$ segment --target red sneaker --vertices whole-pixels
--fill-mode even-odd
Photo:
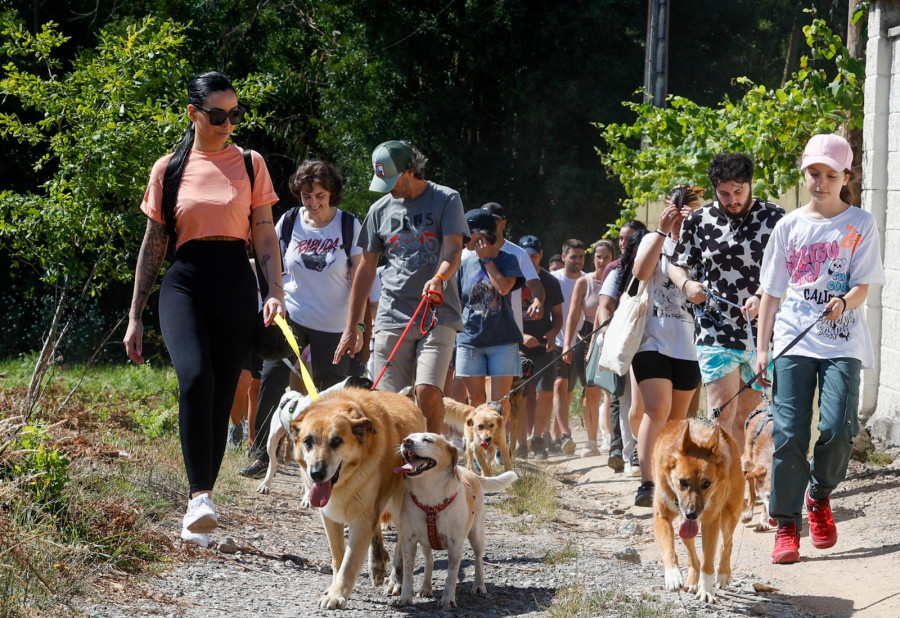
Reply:
[[[779,526],[776,533],[775,545],[772,555],[772,560],[773,564],[786,564],[795,563],[800,560],[799,553],[799,535],[795,523],[787,523]]]
[[[819,500],[812,499],[807,491],[805,502],[807,509],[810,531],[810,538],[813,546],[819,549],[826,549],[835,545],[837,540],[837,533],[830,505],[830,498],[826,498]]]

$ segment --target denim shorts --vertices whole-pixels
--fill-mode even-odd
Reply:
[[[521,376],[521,363],[517,343],[480,348],[475,348],[461,345],[457,345],[455,364],[457,377],[499,376]]]
[[[703,384],[714,382],[730,374],[736,369],[740,368],[740,380],[746,384],[755,374],[755,350],[737,350],[719,346],[697,345],[698,360]],[[762,388],[757,381],[752,384],[752,388],[762,391]],[[766,377],[771,377],[771,370],[767,368]]]

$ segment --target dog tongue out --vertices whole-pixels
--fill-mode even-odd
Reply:
[[[312,506],[319,508],[326,506],[330,498],[332,491],[332,481],[331,480],[321,483],[314,483],[309,493],[310,502]]]
[[[683,518],[679,528],[679,536],[684,539],[692,539],[698,534],[699,528],[698,523],[696,519],[692,520],[691,519]]]
[[[402,466],[394,467],[394,473],[414,472],[420,467],[427,462],[423,459],[413,458]]]

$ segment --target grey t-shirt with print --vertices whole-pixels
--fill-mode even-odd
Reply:
[[[368,252],[384,253],[387,263],[382,274],[382,295],[374,325],[375,329],[405,327],[420,303],[424,286],[434,275],[442,259],[444,237],[450,235],[467,235],[469,230],[464,215],[462,201],[457,191],[428,181],[424,191],[414,199],[395,199],[388,193],[371,206],[358,236],[358,245]],[[461,306],[458,291],[455,285],[450,285],[443,291],[444,301],[437,309],[438,323],[462,331]]]

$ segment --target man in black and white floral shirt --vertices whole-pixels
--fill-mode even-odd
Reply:
[[[671,279],[694,305],[695,337],[703,382],[707,390],[707,405],[710,412],[724,404],[754,375],[755,350],[744,312],[749,311],[755,338],[755,323],[760,301],[760,268],[764,250],[775,224],[786,213],[778,205],[752,197],[753,162],[746,154],[717,154],[709,164],[708,177],[717,194],[714,202],[693,212],[683,223],[680,240],[675,252],[675,263],[680,267]],[[720,412],[719,424],[731,433],[743,451],[744,441],[744,422],[761,400],[761,388],[756,383]]]

